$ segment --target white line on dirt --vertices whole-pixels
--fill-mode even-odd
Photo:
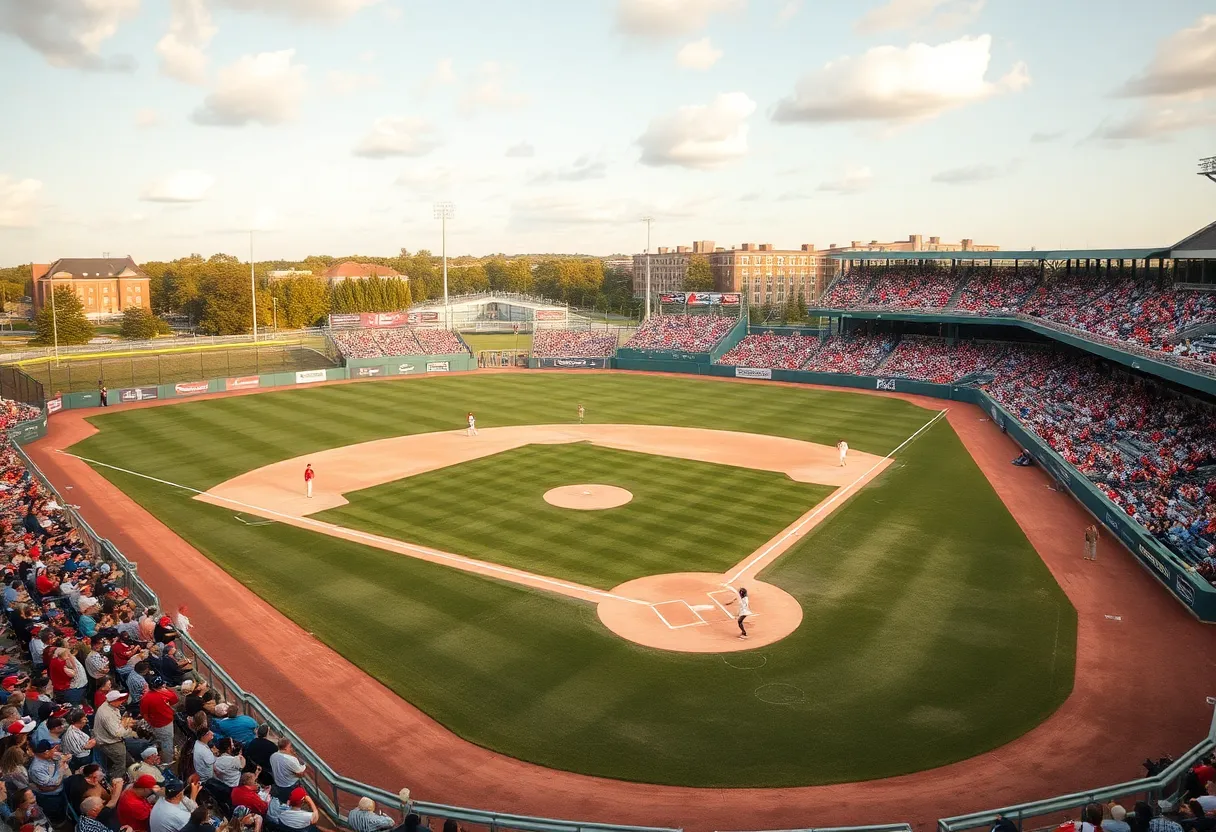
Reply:
[[[475,564],[482,570],[512,578],[513,582],[528,585],[529,581],[568,590],[560,594],[569,596],[573,593],[646,606],[650,606],[650,602],[623,596],[589,587],[433,549],[343,527],[339,527],[306,517],[291,515],[230,498],[216,495],[149,475],[73,454],[58,449],[56,452],[92,465],[104,467],[171,487],[177,488],[247,509],[252,513],[265,513],[258,516],[271,515],[287,519],[289,525],[301,524],[319,529],[330,528],[341,528],[344,533],[371,543],[390,551],[396,546],[441,560],[464,565]]]
[[[726,584],[732,584],[737,581],[775,548],[799,532],[805,525],[815,519],[821,512],[843,496],[851,491],[863,480],[946,414],[947,410],[943,409],[920,428],[884,457],[873,464],[869,469],[847,485],[836,490],[829,499],[820,504],[800,522],[783,535],[748,560],[727,579]]]

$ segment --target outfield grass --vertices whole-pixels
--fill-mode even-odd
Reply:
[[[779,643],[735,656],[676,654],[640,648],[607,632],[590,605],[286,526],[243,526],[224,508],[202,504],[160,484],[102,467],[100,471],[234,576],[328,644],[461,736],[493,749],[550,767],[633,780],[699,786],[783,786],[849,781],[907,773],[963,759],[1013,740],[1051,714],[1072,690],[1076,613],[945,420],[941,420],[901,452],[894,465],[807,535],[762,576],[797,596],[806,614],[800,629]],[[588,421],[681,425],[769,433],[829,444],[844,436],[857,450],[886,455],[933,415],[902,401],[852,393],[643,376],[519,374],[425,378],[287,391],[106,414],[92,419],[102,432],[73,448],[77,453],[202,490],[255,467],[318,450],[394,435],[458,428],[469,409],[483,426],[571,421],[578,401],[586,403]],[[719,506],[706,501],[688,527]],[[762,656],[763,668],[740,670]]]
[[[724,571],[749,555],[833,491],[833,487],[795,482],[783,474],[577,444],[556,446],[535,444],[345,495],[349,504],[313,516],[320,520],[607,590],[631,579],[654,574],[693,571]],[[547,504],[542,495],[553,487],[590,482],[621,487],[633,492],[632,502],[610,510],[577,512]]]

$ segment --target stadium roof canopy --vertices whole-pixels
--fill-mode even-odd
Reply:
[[[1176,244],[1170,252],[1171,257],[1178,259],[1216,259],[1216,223],[1212,223]]]
[[[1170,258],[1172,254],[1168,248],[1153,248],[1129,249],[998,251],[903,251],[893,252],[871,251],[856,251],[831,254],[832,258],[843,260],[1025,260],[1031,261],[1050,260],[1136,260]]]

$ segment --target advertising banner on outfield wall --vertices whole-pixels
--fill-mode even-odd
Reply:
[[[576,358],[541,358],[538,365],[542,368],[591,369],[607,369],[609,359],[600,357],[578,357]]]
[[[175,391],[178,395],[183,396],[195,395],[208,392],[210,382],[204,381],[197,382],[179,383],[175,385]]]
[[[687,293],[686,303],[690,306],[738,305],[740,302],[740,294],[733,293],[700,292],[702,293]]]
[[[302,384],[318,382],[322,382],[326,380],[326,370],[310,370],[308,371],[299,371],[295,373],[295,384]]]
[[[150,387],[128,388],[119,390],[119,401],[125,403],[159,399],[159,392],[157,387],[152,386]]]
[[[895,379],[888,379],[878,378],[876,381],[876,389],[887,391],[895,391],[897,387]]]
[[[416,372],[417,368],[416,365],[406,363],[398,365],[398,374],[410,374]]]
[[[225,387],[226,391],[258,388],[260,385],[260,379],[257,375],[244,377],[230,378],[226,379]]]
[[[46,401],[46,411],[48,415],[59,412],[63,407],[62,395],[58,395]]]
[[[437,372],[449,372],[449,362],[428,362],[426,365],[426,372],[430,373]]]
[[[735,367],[735,376],[741,378],[772,379],[772,370],[767,368],[759,368]]]
[[[565,309],[537,309],[534,313],[535,320],[546,320],[550,321],[559,320],[565,320],[567,314]]]
[[[359,328],[361,319],[359,314],[331,314],[329,317],[329,325],[331,329]]]
[[[361,367],[357,368],[357,377],[370,377],[382,375],[383,367],[371,366],[369,367]]]
[[[433,323],[439,321],[440,317],[438,312],[423,312],[419,314],[419,320],[424,323]]]

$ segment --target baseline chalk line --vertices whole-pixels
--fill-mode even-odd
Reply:
[[[892,457],[940,419],[947,413],[947,409],[943,409],[915,432],[849,484],[836,490],[830,497],[818,506],[795,526],[750,559],[725,581],[727,585],[733,584],[778,546],[799,533],[803,527],[844,495],[850,492],[884,462]]]
[[[650,606],[650,602],[627,597],[569,582],[537,575],[532,573],[424,547],[398,540],[321,522],[308,517],[288,514],[218,495],[117,466],[69,453],[63,449],[56,452],[89,464],[111,469],[170,487],[177,488],[246,509],[255,514],[271,515],[280,518],[288,525],[301,524],[322,531],[328,528],[339,528],[346,534],[390,551],[397,547],[455,564],[475,564],[484,571],[512,577],[515,583],[534,582],[564,589],[571,592],[646,606]]]

